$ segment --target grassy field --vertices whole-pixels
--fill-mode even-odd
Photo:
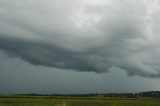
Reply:
[[[0,97],[0,106],[160,106],[160,99],[151,99],[147,98],[131,99],[114,98],[94,97],[85,98],[81,97],[82,98],[76,97],[58,97],[46,97],[48,96],[43,97],[37,96],[39,97],[7,97],[3,96],[5,97]]]

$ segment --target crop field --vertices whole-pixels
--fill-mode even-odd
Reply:
[[[115,98],[110,98],[88,97],[88,98],[86,97],[82,98],[84,97],[79,98],[77,97],[73,98],[75,97],[68,98],[64,97],[59,98],[53,97],[0,97],[0,106],[160,106],[160,99],[142,98],[133,99]]]

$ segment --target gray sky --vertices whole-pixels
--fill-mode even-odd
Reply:
[[[158,0],[103,0],[47,0],[43,1],[35,0],[16,0],[12,1],[8,0],[0,0],[0,93],[74,93],[109,92],[134,92],[152,90],[160,90],[160,42],[160,30],[160,1]]]

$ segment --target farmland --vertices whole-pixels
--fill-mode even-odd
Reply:
[[[0,106],[160,106],[160,99],[146,98],[115,98],[97,97],[62,97],[44,96],[24,96],[20,97],[16,96],[1,96],[0,99]]]

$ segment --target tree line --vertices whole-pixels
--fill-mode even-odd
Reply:
[[[15,95],[26,96],[49,96],[64,97],[104,97],[119,98],[141,98],[145,97],[154,98],[160,98],[160,91],[149,91],[147,92],[132,93],[97,93],[83,94],[38,94],[34,93],[30,94],[17,94]]]

